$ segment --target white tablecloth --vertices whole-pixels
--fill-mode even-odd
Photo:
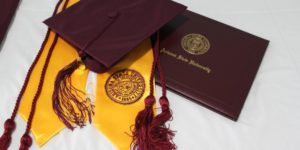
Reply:
[[[193,11],[270,40],[270,44],[243,109],[238,122],[234,122],[188,100],[173,93],[169,92],[169,97],[175,118],[171,123],[171,127],[177,131],[175,140],[179,150],[300,150],[300,41],[300,0],[294,0],[204,0],[176,0],[186,5]],[[4,132],[2,125],[11,112],[27,71],[40,47],[46,32],[46,26],[41,22],[51,15],[57,0],[22,0],[13,23],[3,44],[0,54],[0,133]],[[39,149],[50,150],[56,149],[65,150],[111,150],[115,149],[109,141],[89,124],[86,128],[72,132],[68,130],[63,131],[52,139],[44,146],[40,148],[34,143],[31,149],[35,150]],[[17,116],[18,129],[13,133],[13,141],[10,149],[15,150],[19,148],[19,139],[25,129],[25,122]],[[159,86],[156,91],[160,94]]]

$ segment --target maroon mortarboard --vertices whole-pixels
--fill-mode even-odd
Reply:
[[[78,117],[74,111],[77,110],[84,114],[86,111],[89,118],[91,113],[83,102],[75,99],[72,93],[76,93],[76,87],[67,87],[73,84],[68,83],[70,75],[83,63],[89,69],[95,72],[100,73],[106,71],[147,38],[156,33],[156,41],[153,49],[154,53],[154,61],[152,67],[151,78],[150,82],[151,90],[150,94],[145,100],[145,108],[137,116],[134,130],[133,131],[133,149],[146,150],[172,150],[176,148],[172,141],[174,134],[165,124],[172,116],[169,107],[169,103],[166,94],[166,89],[163,80],[163,76],[158,57],[159,41],[159,29],[180,13],[184,11],[186,7],[178,3],[168,0],[91,0],[87,1],[80,1],[66,10],[46,20],[45,23],[55,32],[78,49],[79,55],[81,59],[75,60],[59,72],[56,78],[53,96],[53,106],[54,110],[60,119],[68,128],[72,129],[76,126],[83,126],[86,119]],[[153,95],[153,82],[154,72],[157,67],[162,83],[163,95],[159,101],[163,111],[154,118],[153,107],[156,98]],[[72,104],[68,105],[62,104],[72,98]]]
[[[187,7],[169,0],[103,0],[99,1],[95,0],[90,0],[88,1],[81,1],[62,12],[46,20],[45,22],[51,29],[57,33],[67,41],[76,47],[81,51],[86,54],[86,58],[83,61],[89,69],[95,72],[104,72],[144,40],[149,37],[178,14],[182,12]]]

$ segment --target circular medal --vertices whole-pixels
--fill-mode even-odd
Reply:
[[[204,36],[200,34],[191,33],[193,34],[189,34],[183,37],[181,43],[183,49],[187,52],[194,55],[200,55],[206,53],[210,48],[210,44],[207,38]]]
[[[145,90],[145,82],[143,76],[138,72],[134,70],[128,69],[124,69],[126,70],[121,70],[114,73],[110,76],[106,82],[105,87],[106,93],[110,99],[117,103],[126,105],[127,104],[131,104],[135,102],[140,99],[143,95]]]

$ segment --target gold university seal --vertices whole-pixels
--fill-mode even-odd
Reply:
[[[126,70],[121,70],[114,73],[110,76],[106,82],[105,89],[106,89],[106,93],[110,99],[118,103],[126,105],[127,104],[131,104],[135,102],[141,98],[142,97],[145,90],[145,83],[144,79],[140,73],[134,70],[128,69],[124,69]]]
[[[207,38],[204,36],[200,34],[199,34],[191,33],[193,34],[189,34],[183,37],[181,43],[183,49],[187,52],[194,55],[200,55],[205,53],[209,50],[210,46],[210,44]]]

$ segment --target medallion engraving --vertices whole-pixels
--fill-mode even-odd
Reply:
[[[205,54],[210,48],[210,43],[208,39],[204,36],[200,34],[191,33],[193,34],[189,34],[183,37],[181,43],[183,49],[187,52],[194,55],[198,55]]]
[[[126,70],[121,70],[114,73],[110,76],[106,82],[105,87],[106,93],[110,99],[117,103],[125,105],[130,104],[131,104],[137,101],[143,96],[145,89],[145,82],[143,76],[138,72],[134,70],[128,69],[124,69]]]

